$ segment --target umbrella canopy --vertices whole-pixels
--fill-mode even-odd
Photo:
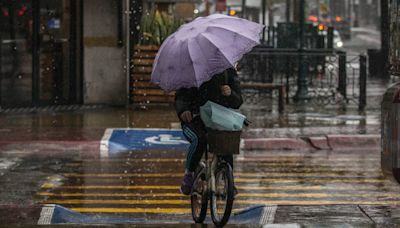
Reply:
[[[245,53],[249,52],[252,48],[260,43],[260,36],[264,26],[247,20],[220,14],[214,14],[207,17],[200,17],[191,22],[181,26],[176,32],[171,35],[164,41],[157,54],[153,67],[151,79],[152,82],[159,85],[162,89],[169,92],[182,88],[200,87],[205,82],[211,79],[213,75],[220,73],[233,66],[236,62],[240,60]]]

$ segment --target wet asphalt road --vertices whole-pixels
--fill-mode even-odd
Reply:
[[[57,204],[78,212],[103,216],[122,216],[134,219],[185,222],[191,222],[189,198],[178,193],[184,167],[184,151],[133,151],[105,159],[96,158],[81,151],[74,151],[41,155],[33,153],[23,155],[13,152],[15,164],[1,171],[0,182],[2,186],[1,204]],[[242,155],[237,156],[234,169],[236,183],[239,193],[234,203],[234,212],[237,213],[247,208],[259,205],[277,205],[281,208],[289,206],[284,214],[289,214],[294,207],[309,206],[318,211],[319,206],[331,206],[348,211],[361,210],[377,210],[374,214],[382,214],[384,209],[377,209],[377,207],[400,207],[400,186],[383,178],[380,168],[380,154],[376,151],[344,151],[292,152],[285,151],[275,152],[246,152]],[[293,212],[289,217],[276,215],[274,222],[308,221],[303,215]],[[339,220],[332,207],[327,213],[335,222]],[[11,154],[3,153],[3,158],[11,159]],[[350,213],[350,218],[357,220]],[[364,220],[368,216],[361,216]]]

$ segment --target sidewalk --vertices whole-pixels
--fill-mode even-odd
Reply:
[[[321,106],[313,103],[299,104],[291,103],[286,105],[284,114],[278,113],[277,100],[259,96],[259,98],[248,97],[240,109],[252,123],[250,127],[244,131],[242,136],[248,143],[243,145],[245,149],[317,149],[340,149],[342,145],[355,147],[368,141],[368,146],[379,147],[380,123],[380,103],[384,92],[391,82],[377,79],[369,78],[367,85],[367,106],[365,111],[359,112],[357,104],[350,102],[345,109],[339,109],[337,105]],[[97,105],[81,106],[71,105],[73,106],[57,106],[53,108],[46,108],[0,110],[0,145],[43,143],[70,146],[80,144],[88,144],[90,148],[98,149],[101,140],[107,128],[151,128],[176,129],[181,127],[173,106],[148,106],[146,110],[120,107],[113,107]]]
[[[54,146],[94,151],[100,149],[100,143],[107,129],[112,128],[116,129],[147,128],[175,129],[181,127],[172,106],[159,106],[157,107],[150,107],[146,110],[135,110],[123,108],[107,107],[102,107],[95,109],[81,109],[70,111],[45,111],[33,113],[4,113],[0,115],[0,147],[13,147],[22,149],[27,146],[36,146],[40,148],[39,144],[43,144],[50,148],[54,148]],[[254,109],[244,106],[243,111],[253,123],[242,135],[243,140],[242,149],[249,150],[292,150],[345,149],[351,147],[379,148],[379,122],[377,110],[373,110],[370,115],[354,114],[347,115],[342,113],[336,114],[326,109],[324,113],[309,109],[309,112],[297,113],[288,112],[282,115],[275,112]]]

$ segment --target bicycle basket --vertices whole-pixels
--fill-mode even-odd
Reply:
[[[226,131],[216,130],[209,128],[207,128],[208,139],[209,149],[210,152],[215,154],[226,155],[235,154],[239,154],[240,144],[240,138],[242,131]]]

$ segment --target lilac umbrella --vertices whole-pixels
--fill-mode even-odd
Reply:
[[[260,36],[264,26],[247,20],[220,14],[214,14],[207,17],[200,17],[189,23],[182,26],[165,40],[157,54],[152,71],[151,81],[159,86],[164,90],[168,92],[182,88],[199,87],[205,82],[211,79],[213,75],[220,73],[231,67],[255,46],[260,43]]]

